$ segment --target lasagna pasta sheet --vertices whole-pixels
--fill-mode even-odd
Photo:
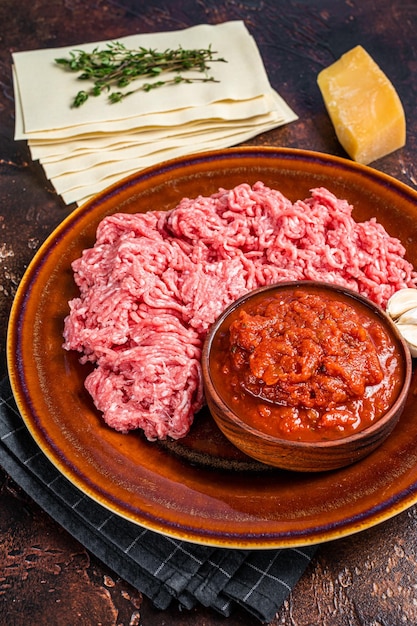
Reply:
[[[129,49],[141,47],[163,50],[181,47],[185,49],[212,48],[214,58],[224,58],[226,62],[211,61],[208,73],[215,81],[163,86],[148,92],[137,91],[119,103],[111,105],[104,94],[88,100],[79,108],[71,107],[72,100],[79,90],[88,86],[77,79],[78,74],[65,70],[55,62],[55,58],[67,58],[76,50],[91,51],[96,48],[102,49],[110,42],[103,41],[56,49],[17,52],[13,54],[16,113],[15,139],[28,141],[33,158],[40,161],[57,192],[69,203],[80,203],[124,176],[160,161],[209,149],[219,149],[235,145],[273,128],[295,120],[297,116],[270,84],[256,43],[241,20],[215,25],[203,24],[179,31],[134,35],[117,39]],[[135,88],[151,79],[135,80]],[[201,71],[186,76],[201,77]]]

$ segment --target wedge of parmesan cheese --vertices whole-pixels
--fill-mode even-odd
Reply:
[[[343,55],[334,63],[320,72],[316,80],[323,97],[325,105],[334,127],[338,140],[351,158],[359,163],[368,164],[404,146],[406,139],[406,125],[403,107],[395,88],[369,54],[359,45]]]

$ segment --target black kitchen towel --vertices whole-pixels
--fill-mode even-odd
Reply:
[[[17,409],[8,379],[0,382],[0,464],[16,483],[53,518],[91,552],[122,578],[152,600],[156,608],[165,609],[174,601],[183,607],[192,608],[199,603],[216,610],[227,617],[238,604],[263,622],[270,622],[306,568],[315,551],[315,546],[267,550],[246,550],[210,547],[174,539],[146,529],[115,514],[94,501],[67,480],[42,452],[28,431]]]

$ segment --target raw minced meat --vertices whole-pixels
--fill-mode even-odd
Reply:
[[[292,203],[279,192],[258,182],[252,187],[245,182],[230,190],[221,189],[210,197],[185,198],[172,211],[150,211],[144,214],[117,214],[104,218],[98,227],[95,245],[73,263],[74,278],[81,294],[71,301],[64,329],[64,348],[81,352],[81,362],[93,362],[96,368],[87,376],[85,385],[108,426],[122,432],[140,428],[149,440],[184,437],[188,432],[194,417],[204,402],[200,362],[203,342],[210,326],[226,306],[248,291],[261,286],[286,280],[317,280],[339,284],[359,292],[383,307],[391,295],[400,288],[417,286],[417,276],[410,263],[405,260],[405,250],[400,241],[391,237],[374,218],[358,224],[351,216],[353,207],[324,188],[313,189],[309,198]]]

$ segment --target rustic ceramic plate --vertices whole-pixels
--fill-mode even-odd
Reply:
[[[263,467],[243,456],[225,440],[205,411],[200,412],[189,435],[180,442],[168,444],[148,443],[137,431],[124,436],[106,427],[82,385],[88,369],[78,363],[78,355],[62,350],[63,320],[68,311],[67,301],[76,295],[70,263],[95,242],[95,230],[102,217],[113,212],[141,212],[174,207],[183,196],[205,195],[244,182],[254,183],[257,179],[280,190],[293,200],[305,197],[312,187],[325,186],[354,205],[354,216],[360,220],[375,216],[393,236],[400,237],[407,250],[408,258],[417,268],[417,193],[401,183],[370,168],[322,154],[286,149],[262,148],[239,148],[174,160],[126,178],[71,214],[44,243],[26,272],[15,299],[9,325],[8,356],[11,383],[22,417],[42,450],[67,478],[105,507],[147,528],[197,543],[231,547],[268,548],[311,544],[352,534],[391,517],[417,501],[417,383],[414,375],[407,405],[396,429],[382,446],[364,460],[345,469],[322,474],[302,475]]]

